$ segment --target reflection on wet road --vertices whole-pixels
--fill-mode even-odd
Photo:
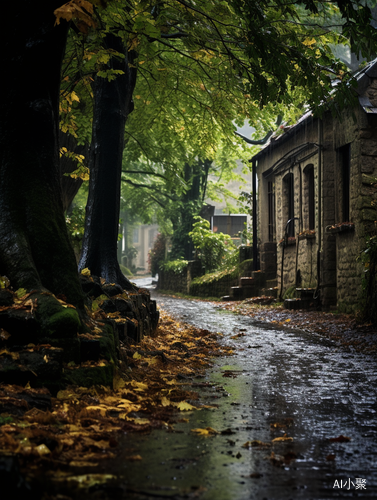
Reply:
[[[224,341],[235,346],[235,355],[227,358],[216,358],[213,368],[201,382],[210,382],[209,388],[201,388],[201,396],[210,404],[219,404],[218,410],[207,409],[183,414],[190,421],[175,424],[175,433],[156,431],[148,436],[127,436],[128,445],[144,458],[142,463],[127,463],[124,471],[130,490],[142,491],[165,498],[179,498],[204,490],[201,496],[204,500],[291,499],[377,498],[377,436],[376,413],[377,409],[376,358],[338,350],[331,341],[305,333],[256,326],[250,318],[223,311],[208,303],[155,296],[160,305],[174,316],[201,328],[222,333]],[[192,435],[189,429],[209,427],[227,432],[208,438]],[[256,446],[256,440],[269,444]],[[286,438],[271,444],[272,439]],[[242,447],[247,442],[251,442],[248,448]],[[336,442],[328,439],[341,437]]]

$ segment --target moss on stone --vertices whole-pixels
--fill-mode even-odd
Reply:
[[[338,304],[337,308],[338,312],[345,314],[350,314],[355,315],[359,310],[359,305],[357,304],[351,304],[344,302],[339,301]]]
[[[377,184],[377,179],[376,177],[365,174],[362,174],[362,183],[370,185]]]
[[[231,286],[233,286],[238,278],[252,271],[253,263],[253,259],[248,259],[230,268],[203,275],[193,280],[190,285],[190,295],[207,297],[214,296],[219,296],[228,294]]]
[[[358,200],[358,205],[360,209],[364,208],[368,208],[372,207],[374,202],[374,198],[371,196],[363,195],[365,196],[360,196]]]
[[[219,296],[228,294],[231,287],[237,279],[239,274],[239,266],[235,266],[232,268],[221,271],[204,275],[193,280],[190,285],[190,295],[206,297]]]
[[[100,357],[109,361],[113,362],[117,359],[114,332],[113,326],[110,324],[106,324],[103,328],[101,336],[99,340],[100,344]]]
[[[375,221],[377,218],[377,213],[376,209],[371,208],[369,209],[363,209],[362,212],[362,220],[367,221]]]
[[[252,271],[253,271],[253,259],[248,259],[243,261],[239,264],[239,268],[240,276]]]
[[[34,302],[36,299],[35,315],[36,319],[40,326],[42,335],[45,336],[55,338],[71,338],[76,337],[77,334],[82,328],[81,322],[78,313],[75,308],[65,307],[52,295],[47,293],[39,293],[37,294],[32,294],[31,298]]]
[[[102,385],[112,387],[114,370],[114,365],[108,364],[103,366],[87,367],[82,367],[71,369],[66,369],[64,373],[64,379],[63,377],[64,384],[71,385],[75,385],[83,387],[90,387],[96,385]]]
[[[238,275],[238,266],[228,269],[207,274],[200,277],[196,278],[191,282],[191,286],[206,284],[217,283],[225,277],[232,278],[236,278]]]

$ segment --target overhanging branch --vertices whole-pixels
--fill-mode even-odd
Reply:
[[[270,130],[263,139],[257,140],[252,140],[241,134],[236,131],[233,133],[238,136],[242,138],[243,140],[249,144],[256,145],[263,145],[267,143],[267,142],[274,132],[274,130]],[[279,115],[276,121],[276,128],[277,126],[278,128],[282,121],[282,117],[280,116]]]
[[[122,178],[122,182],[126,182],[128,184],[132,185],[133,187],[149,189],[150,190],[154,190],[152,191],[157,192],[161,195],[169,199],[173,202],[177,200],[173,197],[157,189],[156,188],[155,186],[145,185],[147,184],[136,183],[128,179],[126,179]]]

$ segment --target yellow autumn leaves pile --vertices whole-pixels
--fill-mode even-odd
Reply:
[[[197,393],[191,390],[192,378],[202,374],[209,365],[211,356],[227,354],[227,348],[219,345],[216,334],[179,324],[161,311],[161,320],[155,338],[146,338],[139,344],[123,344],[121,348],[123,356],[123,361],[113,380],[113,388],[103,387],[67,387],[51,398],[51,408],[43,410],[33,406],[32,399],[38,400],[39,390],[46,398],[46,389],[23,388],[4,384],[0,384],[0,454],[18,455],[21,469],[30,476],[37,475],[42,469],[45,476],[55,481],[69,476],[75,471],[90,467],[93,475],[104,460],[117,458],[121,436],[126,432],[149,432],[154,428],[172,429],[175,421],[187,421],[181,418],[182,412],[208,407],[200,403]],[[25,391],[29,393],[31,401],[21,400]],[[139,455],[130,455],[129,460],[143,460]],[[20,398],[20,404],[16,403],[18,393]]]

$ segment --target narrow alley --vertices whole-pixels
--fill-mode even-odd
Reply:
[[[252,319],[221,310],[211,303],[178,299],[158,295],[152,290],[161,307],[178,319],[223,334],[223,341],[234,346],[234,356],[216,359],[206,378],[196,380],[202,397],[209,405],[218,404],[218,409],[206,409],[188,413],[188,421],[174,426],[174,432],[156,431],[147,436],[127,435],[125,447],[130,447],[143,456],[143,465],[136,463],[119,464],[126,481],[128,492],[138,498],[184,498],[199,497],[204,500],[291,499],[377,498],[376,413],[376,361],[374,357],[345,351],[326,339],[298,331],[253,325]],[[194,428],[210,428],[219,434],[194,435],[189,431]]]

